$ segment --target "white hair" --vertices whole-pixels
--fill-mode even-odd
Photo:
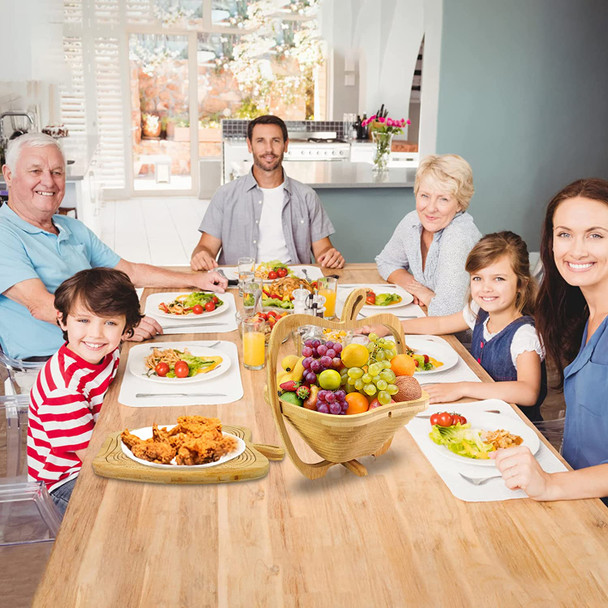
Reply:
[[[61,148],[55,139],[45,134],[37,133],[27,133],[18,137],[13,140],[9,141],[6,154],[6,164],[13,173],[16,169],[17,162],[24,147],[41,147],[54,146],[60,153],[62,157],[65,168],[65,159]]]

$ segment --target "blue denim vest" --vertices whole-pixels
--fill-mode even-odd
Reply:
[[[476,324],[473,330],[471,353],[475,358],[495,381],[517,381],[517,369],[513,364],[510,349],[513,338],[517,330],[522,326],[528,324],[534,326],[533,318],[529,316],[523,316],[515,320],[487,342],[483,337],[483,325],[488,316],[487,312],[480,309],[478,313]],[[547,395],[547,386],[546,367],[543,360],[541,368],[541,390],[536,404],[532,406],[519,406],[524,414],[532,421],[541,421],[540,406]]]

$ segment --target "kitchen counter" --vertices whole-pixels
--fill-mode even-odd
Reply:
[[[373,174],[373,164],[362,162],[338,161],[284,161],[283,165],[288,176],[310,186],[315,189],[362,188],[413,188],[416,170],[412,168],[398,167],[389,167],[388,172],[380,176]]]

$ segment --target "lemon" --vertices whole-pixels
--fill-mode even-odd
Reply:
[[[347,368],[356,367],[361,367],[366,364],[369,358],[369,353],[367,348],[361,344],[353,343],[346,346],[341,353],[341,359],[343,363]]]
[[[325,370],[319,374],[318,379],[319,386],[324,389],[329,390],[335,390],[340,388],[341,382],[341,377],[340,373],[335,370]]]

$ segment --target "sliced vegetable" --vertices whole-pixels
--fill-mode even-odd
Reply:
[[[477,429],[471,429],[468,424],[463,426],[459,425],[444,427],[438,425],[434,425],[429,435],[432,441],[439,445],[443,445],[452,452],[464,457],[478,459],[488,459],[490,452],[494,451],[493,445],[484,443],[481,438],[481,431]]]

